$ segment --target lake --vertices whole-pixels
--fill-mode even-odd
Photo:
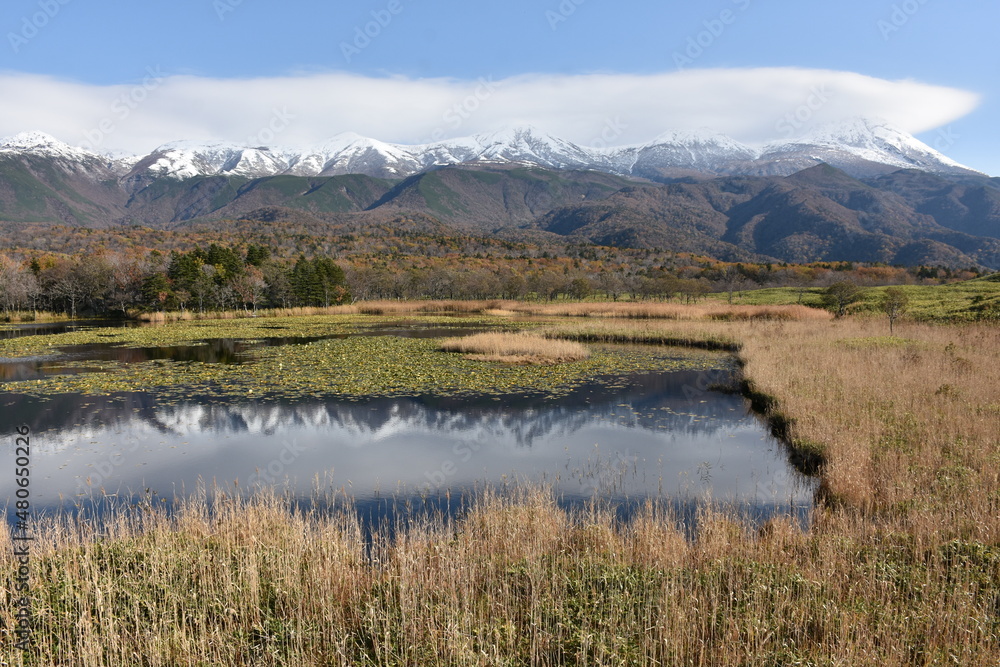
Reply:
[[[129,364],[161,358],[208,364],[253,364],[253,349],[307,344],[318,339],[283,337],[249,342],[227,339],[174,347],[124,348],[106,344],[75,345],[59,354],[0,362],[5,392],[0,395],[4,429],[11,446],[5,449],[7,474],[0,476],[0,502],[11,502],[14,492],[14,427],[27,423],[32,434],[32,503],[37,511],[86,505],[92,497],[115,493],[119,499],[150,497],[167,503],[204,485],[243,491],[275,486],[306,503],[316,489],[342,491],[368,517],[385,517],[399,502],[439,509],[446,498],[449,507],[470,490],[518,482],[548,484],[566,506],[595,499],[605,500],[625,514],[649,498],[691,508],[707,499],[733,503],[755,519],[783,511],[802,516],[811,505],[816,483],[790,465],[784,445],[772,437],[742,397],[706,389],[731,374],[732,362],[725,354],[677,350],[677,355],[713,355],[713,369],[634,373],[582,383],[554,396],[519,391],[504,395],[420,395],[365,398],[322,398],[226,399],[192,394],[180,400],[142,391],[120,392],[107,396],[60,394],[39,397],[17,394],[18,382],[63,372],[86,373],[88,360]],[[403,323],[378,327],[356,335],[438,337],[474,329]],[[71,369],[60,366],[67,358],[76,362]]]

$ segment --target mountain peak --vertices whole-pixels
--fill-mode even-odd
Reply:
[[[71,146],[44,132],[38,131],[25,131],[0,139],[0,152],[22,153],[51,156],[55,157],[79,160],[84,160],[98,157],[97,155],[89,151]]]
[[[852,176],[867,175],[899,169],[917,169],[939,173],[955,173],[972,174],[976,172],[952,160],[884,119],[865,117],[856,117],[816,127],[800,137],[772,143],[764,148],[763,157],[773,163],[777,160],[802,168],[821,161],[827,162],[840,169],[848,171]]]
[[[22,149],[56,145],[64,146],[66,145],[56,139],[52,136],[44,132],[34,130],[21,132],[7,137],[0,138],[0,147],[16,149]]]
[[[550,139],[554,137],[530,124],[518,124],[514,125],[505,126],[486,132],[475,134],[476,138],[487,139],[491,141],[498,142],[525,141],[533,138],[538,139]]]
[[[183,140],[177,140],[165,143],[154,149],[153,153],[173,151],[190,151],[194,152],[212,150],[210,151],[227,150],[239,150],[244,147],[222,141],[204,140],[193,140],[185,139]]]
[[[666,144],[681,144],[685,145],[696,144],[736,144],[738,143],[727,135],[705,127],[692,130],[668,130],[643,145],[652,146]]]

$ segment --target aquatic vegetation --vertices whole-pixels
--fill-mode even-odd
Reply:
[[[66,393],[101,395],[123,392],[152,392],[165,401],[192,395],[223,398],[298,398],[328,396],[351,397],[474,393],[497,394],[524,392],[560,393],[596,378],[680,368],[713,368],[730,363],[726,358],[688,351],[647,348],[595,348],[595,354],[579,343],[561,342],[572,347],[574,360],[545,368],[514,367],[493,361],[463,358],[440,351],[440,340],[357,334],[388,324],[404,329],[409,326],[454,325],[510,328],[517,325],[505,319],[423,316],[405,321],[379,316],[340,315],[258,320],[232,320],[181,322],[159,327],[102,328],[0,341],[0,354],[10,357],[55,354],[74,345],[104,343],[120,347],[165,348],[203,344],[205,340],[225,338],[249,342],[278,338],[304,341],[296,344],[252,348],[245,353],[247,363],[233,365],[159,359],[134,363],[82,361],[67,361],[62,366],[96,371],[5,384],[4,390],[39,396]],[[537,341],[535,352],[554,343],[540,337],[517,334],[515,340]]]
[[[96,395],[134,391],[154,392],[164,400],[176,400],[193,395],[234,398],[274,398],[399,396],[412,395],[502,394],[539,392],[555,396],[583,383],[613,379],[628,373],[727,367],[731,363],[726,357],[693,351],[634,347],[599,347],[586,359],[550,366],[518,366],[468,359],[438,350],[441,341],[387,336],[352,336],[294,345],[253,349],[247,364],[229,365],[159,360],[133,364],[103,363],[101,373],[77,374],[8,384],[5,389],[31,395],[66,393]]]
[[[76,330],[55,334],[29,336],[0,340],[0,358],[19,358],[43,355],[58,355],[61,350],[75,346],[101,343],[130,348],[148,348],[198,344],[210,339],[230,339],[246,341],[280,338],[312,338],[364,331],[368,328],[396,323],[403,327],[413,324],[415,319],[402,320],[398,317],[384,317],[347,314],[298,317],[252,318],[243,319],[183,321],[155,326],[127,327],[102,327]],[[433,324],[473,326],[477,324],[490,325],[495,321],[491,318],[472,319],[441,316],[420,316],[419,326]]]

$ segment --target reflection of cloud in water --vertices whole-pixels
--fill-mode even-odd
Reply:
[[[522,396],[498,401],[491,397],[378,399],[367,402],[319,401],[292,403],[188,403],[160,406],[148,395],[137,394],[120,397],[54,397],[45,401],[7,395],[2,398],[33,429],[37,493],[49,498],[78,492],[82,480],[96,480],[107,489],[151,489],[168,496],[179,487],[194,488],[199,478],[229,484],[236,480],[291,484],[297,493],[307,495],[316,475],[363,498],[377,490],[414,492],[464,488],[510,476],[551,482],[560,493],[583,498],[596,492],[619,497],[712,493],[712,497],[807,502],[812,490],[791,469],[780,446],[770,438],[739,397],[690,391],[705,375],[685,372],[634,377],[623,387],[587,386],[554,400]],[[0,479],[0,502],[13,491]]]

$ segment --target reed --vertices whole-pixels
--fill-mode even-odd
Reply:
[[[444,339],[439,347],[444,351],[461,353],[474,360],[509,363],[542,365],[582,360],[590,356],[589,350],[583,345],[577,342],[562,340],[524,333],[489,332],[460,337]]]
[[[651,503],[626,525],[598,506],[573,512],[561,509],[546,489],[519,487],[483,492],[459,519],[411,514],[397,524],[394,539],[380,533],[368,544],[351,507],[304,514],[285,498],[273,495],[208,501],[196,496],[171,517],[156,508],[123,511],[99,532],[89,523],[64,517],[43,526],[33,564],[36,649],[25,657],[0,636],[0,657],[14,665],[257,664],[261,665],[674,664],[990,664],[1000,648],[994,607],[1000,554],[995,546],[969,542],[919,543],[900,533],[882,533],[855,519],[821,524],[807,532],[782,517],[753,529],[712,506],[701,510],[697,538],[687,539],[669,510]],[[2,544],[0,567],[13,567],[10,544]],[[7,606],[0,613],[5,629],[14,621]]]
[[[70,319],[68,314],[45,311],[5,311],[0,314],[0,322],[5,323],[49,322],[53,322],[66,321]]]
[[[253,311],[248,310],[208,311],[202,312],[190,310],[180,311],[159,311],[140,313],[137,317],[139,321],[154,323],[185,321],[228,320],[259,318],[290,317],[300,317],[326,315],[341,315],[358,314],[362,311],[358,306],[351,304],[326,307],[303,307],[260,309]]]
[[[580,302],[578,303],[544,304],[521,303],[508,307],[513,311],[536,316],[581,317],[594,317],[628,319],[702,320],[745,321],[770,320],[777,321],[825,321],[833,318],[829,311],[798,305],[730,305],[710,303],[691,305],[671,303],[625,302]]]
[[[141,321],[158,322],[334,314],[391,315],[424,314],[450,314],[457,315],[480,314],[502,316],[523,315],[545,317],[689,320],[754,321],[764,320],[781,321],[824,321],[833,318],[828,311],[800,305],[731,305],[711,303],[692,305],[656,302],[565,302],[546,304],[508,300],[378,300],[358,302],[339,306],[260,309],[256,311],[242,310],[200,312],[191,310],[140,313],[138,317]]]

